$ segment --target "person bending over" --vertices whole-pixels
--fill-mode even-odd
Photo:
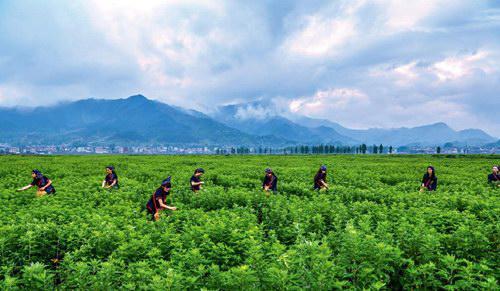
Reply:
[[[314,178],[314,189],[320,191],[318,190],[326,189],[330,189],[328,188],[327,179],[327,167],[324,165],[322,165],[319,169]]]
[[[277,186],[278,178],[270,168],[268,168],[265,170],[265,174],[263,183],[262,187],[264,191],[268,192],[271,191],[276,192],[277,190]]]
[[[166,209],[174,211],[178,209],[172,206],[168,206],[166,202],[167,196],[169,196],[171,188],[172,188],[171,183],[171,176],[162,181],[162,183],[160,187],[156,189],[156,190],[151,197],[147,203],[146,207],[148,211],[152,216],[152,221],[157,221],[160,216],[160,212]]]
[[[34,169],[31,174],[33,179],[33,181],[28,185],[17,190],[18,191],[24,191],[34,186],[38,188],[36,193],[37,197],[40,197],[46,194],[54,194],[56,191],[52,184],[52,181],[41,173],[38,169]]]

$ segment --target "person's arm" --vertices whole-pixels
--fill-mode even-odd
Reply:
[[[320,180],[321,184],[326,188],[328,188],[328,184],[323,180]]]
[[[204,184],[204,182],[203,181],[197,182],[191,181],[191,184],[192,186],[196,186]]]
[[[110,186],[109,184],[109,188],[110,188],[116,185],[117,183],[117,179],[114,179],[112,183],[111,184]]]
[[[171,206],[173,207],[166,205],[160,198],[158,201],[161,208],[163,209],[176,210],[176,207]]]
[[[102,188],[106,188],[106,180],[103,180],[102,184]]]
[[[34,186],[31,184],[28,185],[23,187],[16,190],[18,191],[21,192],[19,191],[24,191]]]
[[[47,187],[48,188],[52,183],[53,182],[49,179],[48,178],[48,183],[44,186],[40,188],[41,191],[45,191]]]

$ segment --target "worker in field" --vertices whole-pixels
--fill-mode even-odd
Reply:
[[[277,186],[278,178],[270,168],[266,168],[268,169],[265,169],[265,175],[262,187],[263,187],[263,190],[267,192],[271,191],[276,192],[277,190]]]
[[[488,175],[488,183],[492,185],[496,185],[496,186],[500,187],[500,177],[499,166],[493,166],[492,171],[492,173]]]
[[[204,183],[200,178],[204,173],[205,172],[203,168],[197,168],[194,173],[190,180],[190,182],[191,190],[194,192],[198,192],[200,189],[201,191],[202,186]]]
[[[170,176],[163,180],[161,186],[154,192],[149,200],[146,205],[147,210],[152,216],[153,221],[158,221],[161,211],[166,209],[174,211],[178,209],[172,206],[168,206],[166,200],[170,193],[171,187],[172,189],[171,182],[171,178]]]
[[[109,189],[119,189],[118,179],[117,175],[113,166],[108,166],[104,169],[106,170],[106,174],[105,178],[102,183],[102,188]]]
[[[422,181],[420,192],[424,192],[426,190],[431,191],[435,191],[437,188],[437,178],[435,172],[435,168],[432,166],[427,166],[427,171],[424,175]]]
[[[327,167],[324,165],[322,165],[319,169],[314,178],[314,190],[322,190],[324,189],[328,190],[327,177]]]
[[[46,194],[54,194],[56,191],[52,184],[52,181],[41,173],[39,170],[35,169],[32,172],[31,177],[32,175],[33,180],[30,184],[17,190],[18,191],[24,191],[34,186],[38,188],[36,193],[37,197],[40,197]]]

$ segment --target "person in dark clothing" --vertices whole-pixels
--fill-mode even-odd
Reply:
[[[33,180],[30,184],[17,190],[18,191],[24,191],[34,186],[38,187],[38,189],[36,193],[38,198],[46,194],[54,194],[56,191],[52,184],[52,181],[41,173],[39,170],[35,169],[32,172],[32,176]]]
[[[200,168],[196,169],[193,175],[190,180],[191,191],[192,190],[193,192],[197,192],[202,189],[202,184],[204,184],[204,183],[200,178],[204,173],[205,172],[203,168]]]
[[[107,166],[106,168],[106,172],[107,174],[105,178],[102,183],[102,188],[111,189],[119,189],[118,178],[116,174],[115,169],[113,166]]]
[[[497,185],[495,186],[500,187],[500,175],[499,166],[493,166],[492,171],[492,173],[488,175],[488,183],[492,185]]]
[[[263,190],[267,192],[271,191],[276,192],[277,190],[277,185],[278,179],[277,177],[272,170],[273,169],[267,168],[265,171],[265,175],[264,180],[262,186]]]
[[[420,193],[426,190],[431,191],[435,191],[437,188],[437,178],[435,172],[435,170],[433,166],[428,166],[427,171],[424,175],[422,181]]]
[[[314,178],[314,189],[320,191],[318,190],[325,189],[329,189],[328,186],[326,178],[327,178],[327,167],[324,165],[322,165],[319,169]]]
[[[178,209],[172,206],[168,206],[166,200],[170,193],[171,187],[172,189],[171,182],[171,176],[162,181],[161,186],[154,192],[149,200],[146,205],[147,210],[152,216],[153,221],[157,221],[159,219],[160,211],[166,209],[174,211]]]

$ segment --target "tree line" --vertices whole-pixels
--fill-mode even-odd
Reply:
[[[281,148],[263,147],[253,148],[245,147],[217,148],[215,151],[217,155],[236,154],[392,154],[394,150],[393,146],[384,146],[384,144],[368,146],[364,144],[356,146],[325,145],[321,144],[319,145],[300,145]]]

